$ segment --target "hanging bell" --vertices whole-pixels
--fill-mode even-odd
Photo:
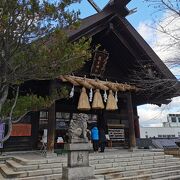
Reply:
[[[117,110],[118,109],[117,102],[114,96],[113,95],[112,89],[111,91],[110,89],[107,101],[106,110],[112,111],[113,110]]]
[[[82,91],[79,98],[78,107],[77,109],[80,110],[84,111],[89,110],[91,109],[88,96],[86,92],[86,90],[83,86]]]
[[[102,97],[100,93],[100,90],[98,89],[96,89],[96,92],[95,92],[93,101],[92,106],[93,109],[104,109],[104,105]]]

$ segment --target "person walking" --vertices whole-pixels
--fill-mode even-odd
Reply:
[[[91,137],[93,145],[93,148],[94,152],[98,152],[98,151],[99,143],[98,145],[99,139],[99,132],[97,127],[95,125],[91,130]]]
[[[103,128],[101,126],[99,129],[99,140],[100,152],[104,152],[105,148],[106,140],[105,132]]]

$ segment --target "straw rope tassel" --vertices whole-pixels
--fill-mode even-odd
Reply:
[[[104,105],[101,94],[100,95],[100,90],[98,89],[96,89],[96,92],[95,92],[93,101],[92,106],[93,109],[104,109]]]
[[[113,95],[112,89],[111,91],[110,89],[107,101],[106,110],[111,110],[109,111],[113,110],[117,110],[118,109],[117,102],[114,96]]]
[[[82,91],[79,98],[78,107],[77,109],[80,110],[90,110],[91,109],[88,96],[86,92],[86,90],[83,86]]]

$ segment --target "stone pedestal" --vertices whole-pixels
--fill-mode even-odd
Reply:
[[[93,167],[90,167],[89,164],[89,152],[92,148],[92,145],[89,143],[70,143],[72,144],[67,144],[65,145],[65,149],[68,150],[68,158],[67,167],[63,167],[62,179],[65,180],[84,180],[89,179],[94,177],[94,172]]]

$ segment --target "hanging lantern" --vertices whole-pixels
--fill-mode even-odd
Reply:
[[[109,111],[113,110],[117,110],[118,109],[117,102],[114,96],[113,95],[112,89],[111,91],[110,89],[107,101],[106,110],[111,110]]]
[[[93,109],[104,109],[104,105],[101,94],[100,95],[100,90],[98,89],[96,89],[96,92],[95,92],[93,101],[92,106]]]
[[[86,90],[83,86],[82,91],[79,98],[78,107],[77,109],[80,110],[85,110],[83,111],[90,110],[91,109],[89,101],[88,96],[86,92]]]

